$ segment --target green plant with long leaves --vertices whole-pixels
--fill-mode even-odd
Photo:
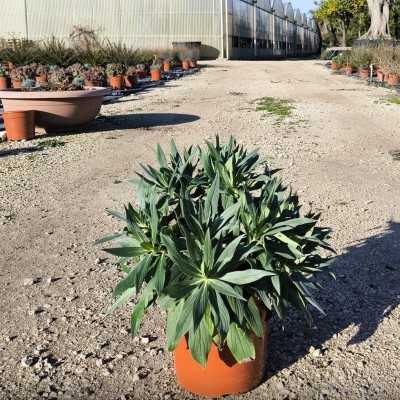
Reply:
[[[191,147],[180,153],[172,141],[169,160],[159,145],[157,151],[159,167],[143,166],[144,171],[137,182],[138,205],[127,204],[123,214],[109,211],[111,215],[125,221],[123,232],[98,240],[99,244],[114,240],[120,245],[104,250],[120,258],[126,275],[114,291],[116,301],[110,312],[125,304],[136,295],[137,301],[132,313],[131,322],[132,334],[136,334],[146,310],[157,303],[167,312],[167,333],[169,350],[173,351],[185,336],[193,357],[204,366],[213,342],[221,349],[226,345],[239,363],[255,358],[254,335],[260,337],[264,334],[263,321],[270,312],[275,312],[282,319],[290,305],[300,309],[311,319],[309,305],[313,306],[322,312],[311,292],[319,287],[314,275],[328,271],[330,260],[321,249],[331,250],[327,241],[331,230],[317,226],[319,215],[310,214],[301,217],[298,197],[286,188],[276,173],[264,166],[257,152],[249,152],[232,138],[226,145],[221,145],[217,137],[215,144],[209,142],[205,148]]]

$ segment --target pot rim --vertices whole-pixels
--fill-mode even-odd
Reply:
[[[39,100],[51,99],[74,98],[101,97],[111,93],[111,88],[97,87],[85,87],[85,90],[69,91],[38,91],[26,92],[19,89],[12,89],[0,91],[0,99],[26,100],[41,99]]]

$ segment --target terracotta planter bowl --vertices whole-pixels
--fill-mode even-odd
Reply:
[[[255,360],[239,364],[234,359],[228,348],[224,348],[221,352],[213,343],[206,367],[204,368],[193,359],[189,349],[186,337],[182,339],[175,351],[175,366],[178,383],[185,389],[190,392],[201,396],[212,397],[218,397],[230,394],[237,394],[249,392],[261,384],[264,378],[266,370],[266,354],[268,335],[268,322],[264,318],[264,338],[253,337],[256,351],[256,356]]]
[[[377,71],[377,81],[380,82],[384,82],[385,78],[385,75],[383,71],[379,69]]]
[[[353,68],[351,67],[346,67],[345,66],[344,71],[347,76],[351,76],[353,73]]]
[[[22,111],[31,110],[36,111],[35,121],[37,126],[42,127],[47,131],[67,129],[84,125],[92,121],[96,116],[100,110],[104,96],[110,93],[110,89],[95,87],[87,90],[50,92],[44,91],[21,92],[17,90],[1,91],[0,95],[5,111]]]
[[[400,79],[400,77],[396,74],[388,74],[388,79],[387,81],[388,85],[392,86],[396,86],[399,85]]]

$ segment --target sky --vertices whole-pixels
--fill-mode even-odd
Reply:
[[[292,0],[290,1],[294,9],[298,8],[302,11],[308,13],[310,10],[315,8],[315,3],[314,5],[315,0]]]

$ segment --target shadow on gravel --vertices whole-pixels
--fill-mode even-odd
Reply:
[[[200,117],[195,115],[174,113],[136,113],[134,114],[117,115],[107,116],[100,116],[90,124],[84,127],[71,129],[67,132],[57,131],[48,132],[48,136],[55,135],[66,135],[84,133],[106,132],[120,130],[130,130],[144,128],[149,129],[149,128],[165,126],[172,126],[194,122],[200,119]]]
[[[22,148],[8,149],[0,150],[0,158],[4,157],[20,155],[25,154],[30,154],[43,150],[42,148],[32,147],[24,147]]]
[[[350,326],[356,326],[359,330],[346,345],[349,346],[363,342],[375,333],[383,319],[388,316],[400,303],[400,223],[390,222],[384,233],[361,240],[346,250],[345,254],[337,257],[332,267],[332,271],[337,275],[337,281],[324,279],[323,285],[325,290],[320,292],[319,301],[328,316],[315,315],[315,328],[306,330],[304,321],[293,314],[289,315],[285,324],[285,330],[281,330],[277,323],[273,323],[268,359],[268,377],[290,366],[308,354],[310,346],[321,349],[326,341],[332,338]],[[323,361],[330,362],[327,356]]]

